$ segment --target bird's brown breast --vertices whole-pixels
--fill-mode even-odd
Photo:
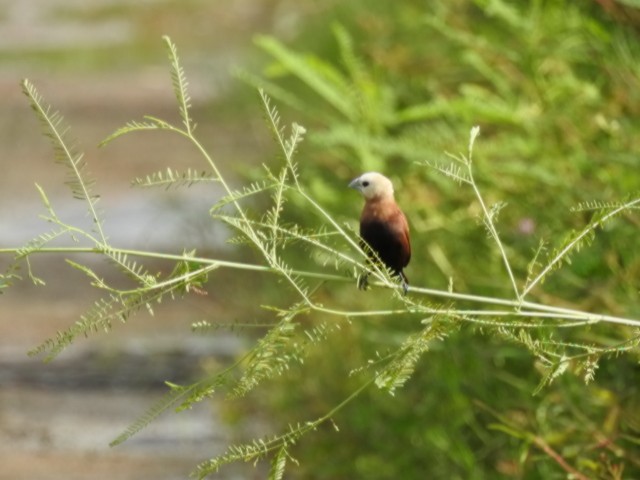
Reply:
[[[367,201],[361,215],[360,228],[360,234],[362,238],[377,255],[383,263],[395,273],[401,275],[403,268],[407,266],[411,257],[411,250],[408,223],[405,216],[393,199],[376,199]]]

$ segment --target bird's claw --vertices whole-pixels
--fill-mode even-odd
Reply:
[[[358,289],[366,291],[367,290],[369,286],[368,277],[368,273],[364,273],[357,276],[357,283]]]

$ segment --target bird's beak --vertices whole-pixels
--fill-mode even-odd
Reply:
[[[348,186],[350,187],[348,188],[360,189],[360,178],[358,177],[350,182]]]

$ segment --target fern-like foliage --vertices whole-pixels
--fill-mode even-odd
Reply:
[[[601,212],[606,211],[610,212],[613,211],[618,211],[614,214],[617,215],[625,211],[637,210],[640,209],[640,205],[636,201],[640,196],[636,195],[621,201],[611,201],[589,200],[578,204],[570,209],[573,212],[597,211]]]
[[[173,298],[184,295],[192,289],[200,289],[207,278],[208,273],[218,266],[214,263],[202,264],[193,260],[193,252],[185,253],[168,278],[160,279],[150,273],[140,261],[131,258],[130,252],[110,245],[103,230],[102,220],[97,209],[98,196],[92,193],[92,182],[85,173],[86,165],[81,154],[76,151],[74,143],[67,139],[67,128],[62,125],[62,117],[48,106],[32,84],[27,79],[23,83],[23,91],[28,97],[33,109],[45,127],[45,133],[53,143],[57,161],[65,165],[70,173],[68,182],[74,196],[87,204],[97,237],[79,227],[67,224],[58,217],[43,190],[38,187],[44,204],[48,211],[46,220],[56,225],[56,229],[49,233],[42,234],[16,251],[16,260],[26,259],[30,275],[36,284],[40,280],[30,272],[29,256],[41,252],[52,241],[66,234],[74,240],[80,237],[88,240],[94,245],[85,251],[102,255],[136,284],[130,291],[112,287],[89,266],[73,261],[66,261],[71,267],[81,271],[89,277],[93,285],[108,292],[105,298],[100,299],[72,326],[32,350],[29,354],[47,353],[46,360],[52,359],[79,336],[100,330],[110,331],[114,321],[124,322],[133,314],[143,309],[153,314],[153,305],[165,298]],[[171,78],[185,129],[180,129],[161,119],[147,115],[142,122],[132,121],[118,129],[100,144],[104,145],[125,134],[151,130],[167,130],[189,137],[195,126],[189,117],[190,99],[187,89],[188,84],[174,45],[169,38],[164,37],[171,64]],[[134,180],[134,184],[145,186],[161,185],[167,187],[220,180],[216,172],[203,172],[191,168],[181,174],[171,168]],[[156,258],[164,257],[159,253]]]
[[[588,245],[601,225],[618,215],[639,209],[640,198],[616,202],[587,202],[576,207],[576,211],[595,211],[587,227],[572,233],[553,250],[542,240],[527,268],[527,278],[522,289],[498,229],[498,219],[506,203],[488,204],[474,176],[473,148],[480,130],[472,127],[466,152],[441,161],[425,164],[469,190],[480,208],[480,221],[501,258],[506,283],[513,289],[511,298],[499,298],[455,292],[453,282],[446,291],[411,285],[408,296],[400,295],[400,286],[387,269],[368,259],[376,253],[361,247],[357,235],[305,188],[304,171],[297,163],[297,152],[305,138],[306,129],[297,123],[285,126],[271,97],[305,105],[304,101],[267,82],[259,91],[266,122],[280,153],[278,164],[265,164],[262,179],[234,189],[195,135],[187,80],[175,46],[168,37],[163,37],[168,53],[173,88],[182,125],[149,116],[124,124],[102,142],[103,146],[125,134],[158,130],[180,135],[201,155],[204,165],[180,172],[169,167],[132,180],[134,186],[172,188],[212,182],[223,191],[221,199],[210,208],[211,219],[224,223],[234,231],[234,243],[251,246],[257,260],[252,264],[196,257],[195,251],[185,250],[179,255],[122,249],[108,242],[85,169],[86,165],[69,140],[59,115],[51,111],[28,80],[22,86],[54,145],[57,159],[69,169],[69,183],[74,196],[86,202],[96,231],[91,232],[60,219],[43,190],[38,188],[52,229],[13,251],[16,261],[26,260],[32,280],[38,282],[30,267],[29,258],[48,249],[52,241],[63,238],[90,243],[88,247],[79,247],[76,251],[108,259],[108,265],[127,278],[131,288],[114,287],[89,264],[67,260],[68,265],[84,273],[104,294],[74,324],[30,351],[50,360],[79,337],[109,329],[143,310],[152,314],[160,302],[203,291],[210,276],[221,267],[273,274],[296,297],[284,306],[268,307],[272,320],[260,324],[242,320],[227,326],[209,319],[193,324],[193,332],[213,334],[221,327],[267,329],[237,362],[190,385],[167,384],[170,391],[111,443],[116,446],[137,433],[168,409],[185,410],[217,393],[231,399],[242,397],[265,382],[298,367],[311,349],[330,341],[332,335],[356,319],[362,321],[372,317],[426,319],[412,329],[398,346],[361,368],[352,369],[352,375],[365,378],[361,387],[315,421],[291,424],[280,433],[231,447],[223,454],[200,464],[192,475],[201,479],[231,462],[270,459],[269,479],[283,479],[293,444],[315,430],[372,384],[394,396],[411,378],[431,346],[465,325],[526,348],[545,369],[538,389],[543,388],[567,372],[577,372],[588,382],[593,380],[601,358],[637,349],[640,342],[639,320],[590,313],[527,301],[527,295],[551,272],[570,260],[571,254]],[[409,136],[389,140],[384,131],[408,121],[435,117],[442,106],[437,103],[399,108],[387,89],[373,81],[373,75],[357,53],[347,30],[336,24],[334,31],[342,65],[336,66],[312,56],[296,53],[272,38],[260,37],[257,43],[333,109],[326,119],[336,123],[329,131],[315,137],[332,145],[349,145],[363,164],[370,167],[382,158],[400,153],[414,160],[419,154]],[[329,295],[319,295],[326,282],[350,282],[355,289],[355,277],[364,270],[371,273],[373,287],[386,289],[393,306],[378,310],[352,310]],[[617,345],[591,344],[571,336],[570,330],[604,323],[625,326],[625,334]],[[145,263],[148,258],[172,260],[174,269],[167,275],[153,275]],[[513,121],[513,114],[494,98],[486,115]],[[295,223],[288,214],[297,207],[316,224],[304,227]],[[500,79],[484,62],[472,59],[480,72],[499,87]],[[0,292],[17,274],[16,262],[0,279]],[[467,95],[482,95],[470,86]],[[290,255],[293,249],[304,255]]]
[[[288,430],[283,434],[257,439],[245,444],[232,445],[221,455],[200,464],[192,474],[193,477],[201,480],[210,475],[219,471],[222,466],[239,461],[254,462],[274,454],[270,476],[274,478],[282,477],[282,471],[286,465],[285,458],[290,458],[288,454],[288,448],[296,443],[305,435],[317,429],[320,425],[328,420],[335,409],[331,413],[316,420],[290,425]]]
[[[166,279],[158,281],[135,264],[119,256],[119,266],[141,282],[143,286],[130,291],[121,291],[108,286],[95,272],[87,267],[74,262],[69,262],[73,267],[81,270],[93,280],[94,285],[111,291],[106,297],[98,299],[90,309],[72,326],[65,330],[58,332],[55,337],[49,339],[29,352],[31,356],[46,353],[45,362],[53,359],[67,347],[79,336],[85,336],[98,331],[110,331],[114,322],[124,323],[134,314],[142,309],[153,315],[155,305],[161,303],[163,299],[175,299],[187,293],[192,286],[199,287],[210,271],[218,267],[216,265],[194,268],[188,261],[178,262],[172,274]]]
[[[289,455],[286,446],[282,446],[274,457],[271,464],[271,468],[268,476],[268,480],[282,480],[285,472],[286,462]]]
[[[271,191],[276,185],[273,181],[263,180],[264,181],[254,182],[238,190],[232,190],[230,191],[213,205],[210,210],[211,215],[215,218],[222,218],[222,215],[218,215],[217,212],[227,205],[233,204],[237,204],[243,200],[257,195],[261,193]]]
[[[149,116],[144,116],[145,121],[129,121],[123,126],[119,128],[100,142],[99,146],[105,146],[114,140],[126,134],[137,132],[152,131],[163,130],[176,131],[177,129],[169,123],[155,117]]]
[[[210,475],[219,471],[222,466],[236,462],[255,462],[266,457],[275,451],[277,456],[287,445],[292,444],[306,433],[311,430],[311,426],[306,426],[299,428],[291,427],[290,431],[282,435],[274,436],[267,438],[254,440],[250,443],[238,445],[231,445],[224,454],[212,459],[202,462],[192,474],[192,478],[203,479]],[[284,467],[282,460],[276,461],[275,472]]]
[[[188,84],[185,73],[179,59],[177,49],[175,45],[168,36],[163,36],[163,40],[167,48],[171,69],[171,77],[175,96],[177,101],[180,114],[187,133],[190,134],[195,127],[191,120],[189,110],[191,106],[191,99],[188,90]]]
[[[462,167],[458,164],[453,162],[447,164],[443,164],[438,162],[428,162],[427,165],[436,170],[442,174],[456,181],[459,185],[465,184],[472,185],[472,180],[467,173],[464,172]],[[456,160],[456,157],[451,157]]]
[[[269,243],[269,247],[272,255],[276,255],[279,243],[279,234],[278,234],[280,218],[284,208],[284,204],[286,200],[285,193],[287,186],[287,182],[289,170],[285,165],[281,170],[279,175],[276,177],[267,169],[268,175],[274,182],[275,187],[272,193],[272,199],[273,205],[267,212],[265,216],[266,220],[271,232]]]
[[[137,132],[160,130],[172,131],[188,138],[193,142],[197,144],[196,140],[193,136],[195,125],[190,118],[191,99],[188,89],[188,84],[184,70],[181,65],[176,46],[168,36],[163,36],[163,40],[167,49],[170,65],[170,71],[173,89],[184,128],[180,128],[162,119],[153,116],[147,115],[143,117],[144,121],[129,121],[123,126],[117,129],[100,143],[100,146],[104,146],[116,139],[124,135]],[[213,176],[218,179],[217,171],[214,171]]]
[[[377,373],[375,380],[377,386],[382,389],[386,390],[389,394],[394,395],[396,390],[402,387],[412,375],[422,355],[427,352],[430,346],[431,342],[444,340],[451,330],[456,327],[455,323],[442,321],[436,317],[428,320],[426,326],[420,331],[408,336],[396,353],[391,355],[391,359],[383,369]]]
[[[300,312],[295,311],[284,313],[280,321],[268,331],[264,338],[260,339],[250,353],[245,371],[232,392],[233,397],[243,396],[258,385],[261,381],[284,373],[293,361],[299,362],[300,352],[299,346],[292,341],[297,325],[294,319]]]
[[[102,243],[106,243],[107,239],[103,230],[102,221],[97,206],[100,197],[92,192],[93,182],[86,172],[86,163],[83,158],[83,153],[78,152],[74,141],[68,139],[68,128],[64,124],[62,116],[51,108],[44,100],[35,87],[29,80],[25,79],[22,84],[24,94],[28,97],[32,108],[43,125],[45,134],[51,141],[54,148],[56,161],[66,166],[68,170],[67,184],[71,190],[73,197],[85,202],[88,208],[89,214]]]
[[[114,321],[126,322],[131,315],[142,308],[152,310],[151,303],[159,301],[167,292],[142,293],[123,295],[110,294],[107,298],[98,299],[94,304],[74,325],[65,330],[57,332],[55,336],[28,352],[32,356],[46,353],[45,361],[50,361],[63,351],[79,336],[85,336],[98,331],[109,332]]]
[[[139,177],[132,180],[132,186],[145,188],[156,187],[163,187],[168,190],[173,187],[175,188],[184,186],[189,187],[198,183],[219,182],[211,173],[204,171],[199,171],[189,168],[183,173],[169,167],[166,170],[155,172],[144,177]]]
[[[145,266],[130,258],[128,254],[116,249],[111,248],[109,247],[104,249],[102,253],[112,262],[116,265],[118,269],[142,287],[146,287],[150,288],[154,287],[157,283],[155,276],[149,273]]]
[[[580,211],[595,210],[591,220],[581,231],[577,232],[573,231],[566,235],[564,241],[552,251],[546,264],[536,276],[528,282],[523,292],[524,295],[544,280],[548,274],[558,269],[564,264],[570,262],[571,255],[590,245],[595,237],[596,230],[610,220],[626,212],[631,211],[640,207],[640,198],[636,198],[619,203],[615,202],[610,203],[592,202],[584,203],[575,208],[575,211]]]
[[[167,382],[170,391],[162,397],[134,422],[127,427],[117,438],[110,442],[110,446],[116,446],[124,442],[145,428],[157,418],[171,408],[177,405],[176,412],[190,408],[193,404],[212,396],[218,389],[227,383],[232,368],[227,368],[221,372],[207,377],[191,385],[183,386]]]

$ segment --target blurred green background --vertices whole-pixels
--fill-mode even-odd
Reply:
[[[407,274],[414,284],[445,289],[450,279],[456,290],[509,297],[511,288],[497,249],[476,219],[479,211],[471,192],[424,166],[425,161],[446,160],[445,152],[465,154],[471,125],[482,127],[474,152],[476,180],[488,203],[507,202],[497,224],[521,286],[527,276],[527,265],[542,238],[548,252],[562,245],[567,235],[586,226],[592,214],[571,212],[571,208],[585,201],[615,202],[636,195],[640,185],[638,147],[640,76],[639,12],[631,2],[514,2],[479,1],[433,2],[428,8],[421,2],[350,2],[313,21],[296,43],[260,38],[257,44],[273,59],[260,79],[247,75],[252,83],[274,82],[265,88],[309,128],[311,160],[301,160],[302,175],[317,198],[348,218],[356,218],[361,205],[347,194],[325,186],[338,174],[345,182],[363,170],[382,170],[394,179],[399,200],[411,220],[414,254]],[[337,416],[339,435],[328,429],[298,447],[301,478],[564,478],[578,470],[588,478],[634,478],[640,476],[638,405],[638,352],[602,359],[594,383],[584,386],[585,371],[577,367],[534,396],[543,369],[529,352],[494,331],[463,327],[427,354],[411,382],[391,399],[375,391]],[[592,311],[604,311],[638,318],[638,216],[625,215],[601,229],[593,243],[531,294],[538,301]],[[308,371],[282,381],[283,387],[274,394],[275,408],[299,411],[301,405],[312,405],[317,415],[355,386],[335,382],[335,378],[402,341],[402,332],[416,329],[406,320],[358,324],[347,334],[319,349]],[[639,332],[600,326],[569,333],[560,329],[541,335],[548,339],[586,344],[613,345],[637,336]],[[362,299],[363,306],[382,306],[370,296]],[[333,375],[317,371],[319,362]],[[278,417],[290,421],[291,412]]]
[[[463,1],[289,2],[255,1],[219,2],[147,2],[134,6],[117,2],[43,2],[5,3],[0,17],[13,38],[0,53],[4,114],[0,119],[4,150],[0,197],[3,207],[0,243],[13,242],[24,218],[39,212],[33,180],[64,200],[63,174],[51,169],[50,151],[17,88],[18,78],[28,76],[63,114],[91,155],[90,162],[106,211],[135,212],[132,223],[151,217],[148,226],[179,222],[176,232],[147,230],[121,238],[138,246],[198,247],[201,253],[251,259],[251,253],[223,246],[223,233],[209,229],[207,207],[216,200],[213,193],[139,195],[128,190],[128,179],[166,167],[200,166],[190,147],[162,135],[130,137],[100,151],[93,146],[123,122],[147,114],[177,119],[160,35],[167,34],[177,43],[190,84],[200,134],[214,158],[238,183],[255,177],[258,163],[274,161],[274,152],[252,84],[265,86],[287,122],[301,122],[310,132],[299,153],[301,178],[315,198],[341,221],[355,224],[362,201],[344,186],[361,171],[376,169],[390,175],[411,224],[414,253],[408,275],[414,285],[445,289],[451,280],[457,292],[510,296],[510,286],[498,253],[476,218],[479,212],[472,193],[423,165],[466,150],[471,126],[482,127],[474,152],[476,180],[489,203],[506,202],[498,226],[520,282],[541,237],[552,251],[570,231],[587,225],[590,215],[569,210],[584,200],[619,201],[639,191],[640,97],[640,11],[632,1],[543,2]],[[602,359],[594,382],[585,386],[581,373],[564,375],[534,397],[542,373],[531,352],[496,332],[463,326],[442,342],[435,343],[406,387],[393,396],[372,390],[336,415],[337,432],[330,426],[307,437],[291,451],[301,464],[288,471],[293,478],[567,479],[567,464],[590,478],[640,478],[639,352]],[[201,448],[166,460],[176,471],[145,471],[125,451],[134,447],[120,446],[116,459],[96,445],[92,459],[118,478],[176,478],[229,441],[321,416],[357,386],[346,374],[380,352],[396,347],[417,325],[401,318],[354,323],[316,348],[302,367],[261,388],[242,403],[215,405],[196,418],[213,418],[224,437],[198,442],[201,431],[184,424],[192,436],[160,438]],[[266,314],[247,307],[247,294],[263,303],[288,303],[270,279],[226,274],[212,277],[208,296],[169,306],[152,321],[138,321],[89,342],[89,348],[103,352],[92,365],[108,379],[114,364],[104,358],[132,356],[118,346],[126,339],[146,338],[142,354],[155,357],[166,338],[177,339],[177,356],[201,348],[195,366],[207,370],[241,350],[193,343],[187,329],[191,321],[260,318]],[[596,239],[531,294],[534,301],[638,319],[638,217],[624,214],[599,231]],[[71,322],[90,304],[92,292],[82,286],[84,279],[73,275],[40,304],[41,292],[23,285],[7,292],[0,301],[0,327],[5,345],[29,347]],[[53,457],[86,455],[83,449],[16,440],[33,435],[27,420],[0,430],[16,448],[0,447],[0,455],[15,459],[30,448]],[[574,332],[554,331],[555,339],[612,346],[639,333],[600,325]],[[343,286],[327,286],[319,295],[357,307],[388,306],[388,299]],[[55,393],[19,372],[2,386],[2,394],[16,403],[16,388],[39,400]],[[6,349],[7,364],[18,372],[52,367],[13,360],[17,349]],[[168,375],[198,375],[190,368],[156,372],[157,384]],[[299,224],[314,225],[294,204],[286,213]],[[149,449],[145,468],[159,465],[164,451]],[[43,261],[44,275],[59,280],[62,269]],[[239,470],[240,479],[261,475],[250,468]],[[27,461],[10,472],[35,468]],[[132,224],[116,224],[119,230],[134,231]],[[134,418],[121,415],[119,429]],[[133,380],[117,386],[131,392]],[[309,262],[304,254],[292,262]],[[82,292],[80,303],[70,293]]]

